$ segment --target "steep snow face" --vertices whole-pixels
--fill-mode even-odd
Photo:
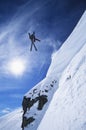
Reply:
[[[30,109],[31,110],[27,109],[26,113],[23,115],[28,119],[25,122],[24,130],[38,130],[47,130],[49,127],[49,130],[57,130],[69,130],[68,127],[72,127],[73,121],[77,122],[81,121],[82,115],[84,113],[85,109],[84,103],[82,105],[81,103],[84,98],[80,95],[79,91],[83,93],[83,97],[84,97],[85,87],[81,91],[81,86],[80,89],[76,86],[78,81],[79,82],[78,74],[84,76],[86,76],[83,71],[84,70],[85,70],[84,66],[85,66],[84,62],[82,62],[84,58],[82,58],[83,54],[80,53],[79,56],[81,55],[81,59],[80,57],[75,64],[74,59],[72,62],[71,61],[75,55],[79,52],[82,47],[84,48],[85,46],[86,38],[85,34],[86,34],[85,26],[86,28],[86,11],[71,35],[70,36],[65,42],[59,51],[58,51],[53,55],[51,64],[48,72],[45,79],[38,84],[27,93],[24,95],[32,101],[32,105]],[[0,118],[0,129],[3,130],[10,130],[8,129],[17,130],[21,130],[21,126],[23,113],[22,114],[20,110],[16,110],[15,112],[11,113],[4,117]],[[84,109],[81,113],[80,117],[78,117],[79,114],[74,110],[74,107],[77,111],[77,104],[81,105]],[[61,129],[60,124],[67,127],[67,129],[64,127]],[[70,112],[73,110],[73,115],[69,114],[67,113]],[[70,69],[65,70],[65,69],[68,65]],[[78,97],[83,99],[74,98],[77,96],[75,95],[80,96]],[[70,121],[71,122],[71,126],[67,125]],[[84,123],[83,130],[84,130],[85,125],[85,121]],[[76,123],[76,127],[78,127],[78,123]],[[78,129],[70,129],[73,130],[80,130]],[[83,53],[86,51],[83,49],[85,51],[80,51]],[[58,85],[59,85],[59,89],[57,91]],[[48,102],[45,102],[45,96],[46,97],[46,101]],[[62,74],[64,70],[64,74],[62,76]],[[78,76],[74,77],[74,74]],[[80,87],[81,81],[78,85],[79,85]],[[74,116],[75,112],[77,116]],[[45,116],[43,120],[42,119],[45,114]],[[72,115],[74,118],[72,121]],[[53,96],[54,92],[55,93],[54,97]],[[47,108],[49,110],[46,112]],[[40,123],[41,119],[42,121],[40,125]],[[82,123],[85,120],[83,119]],[[70,65],[69,66],[70,61],[71,63]],[[75,91],[79,90],[78,92]],[[79,109],[81,110],[80,106]],[[76,94],[74,92],[78,93]],[[55,92],[57,89],[56,93]],[[51,106],[50,104],[51,101]],[[30,121],[33,120],[32,122]]]
[[[59,84],[59,88],[54,95],[54,96],[50,105],[44,117],[37,130],[73,130],[86,130],[86,43],[81,50],[78,53],[72,60],[65,70],[64,71],[60,80]]]
[[[86,41],[86,10],[85,12],[81,18],[77,25],[69,37],[64,43],[60,49],[52,56],[52,61],[47,74],[47,77],[52,77],[52,75],[56,75],[55,76],[57,75],[57,79],[59,77],[59,73],[60,75],[61,73],[69,63],[76,53],[78,53],[78,52],[85,43]]]

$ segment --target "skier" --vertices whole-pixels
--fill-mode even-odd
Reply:
[[[40,42],[40,40],[35,37],[35,32],[33,32],[33,34],[28,33],[29,37],[31,41],[31,46],[30,51],[32,51],[32,47],[33,45],[35,49],[37,52],[37,49],[35,45],[35,42],[38,41]]]

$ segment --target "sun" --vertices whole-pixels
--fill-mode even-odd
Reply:
[[[9,61],[8,68],[9,71],[12,75],[17,76],[22,76],[24,73],[26,69],[26,65],[24,59],[18,58],[14,58],[16,59],[12,59]]]

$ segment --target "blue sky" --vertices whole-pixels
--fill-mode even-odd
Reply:
[[[7,113],[12,110],[16,108],[21,106],[22,99],[25,93],[46,76],[46,73],[50,64],[51,60],[51,56],[61,45],[66,39],[69,35],[77,23],[81,16],[85,10],[86,6],[86,4],[85,0],[45,0],[47,1],[41,0],[36,0],[38,1],[30,0],[0,0],[0,115]],[[30,50],[30,41],[28,37],[28,32],[33,33],[31,32],[35,31],[37,37],[42,41],[36,43],[38,50],[36,53],[34,48],[32,52],[28,51]]]

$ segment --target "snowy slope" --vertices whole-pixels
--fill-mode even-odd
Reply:
[[[39,127],[37,130],[73,130],[86,130],[86,43],[81,49],[78,54],[74,57],[70,63],[64,71],[60,80],[59,84],[59,88],[54,95],[54,96],[50,105]]]
[[[76,130],[86,130],[86,34],[86,27],[85,29],[86,23],[86,11],[85,13],[80,21],[78,25],[69,38],[62,47],[61,49],[63,50],[67,44],[67,43],[71,44],[69,42],[70,40],[72,44],[70,45],[71,46],[69,54],[70,55],[72,51],[74,55],[75,51],[76,49],[77,51],[77,52],[74,57],[66,68],[62,74],[62,76],[60,79],[59,84],[59,88],[54,95],[54,96],[44,117],[37,130]],[[67,65],[67,62],[65,62],[66,54],[64,56],[64,64],[66,63]],[[53,64],[52,67],[53,69],[55,66],[55,64]],[[74,45],[75,41],[77,41],[75,47]],[[81,37],[79,39],[78,35],[79,36]],[[76,35],[77,37],[75,37],[75,33]],[[66,47],[67,49],[69,46]],[[61,52],[65,53],[64,52],[64,51]],[[51,70],[50,73],[52,73]],[[78,29],[78,33],[77,31]],[[73,37],[74,35],[74,39]],[[57,70],[56,72],[58,72]],[[82,26],[79,26],[80,25]],[[58,76],[58,73],[57,74]]]
[[[11,112],[11,113],[4,116],[0,118],[0,130],[20,130],[22,117],[22,113],[21,110],[22,112],[21,108],[19,109],[18,109],[13,112]]]
[[[86,49],[85,47],[86,39],[86,35],[85,37],[86,31],[85,29],[86,25],[86,12],[85,12],[78,24],[72,33],[60,49],[60,50],[55,53],[52,57],[52,61],[50,67],[46,76],[45,79],[38,84],[32,89],[27,93],[24,95],[28,98],[30,97],[31,99],[36,101],[29,110],[27,108],[27,111],[24,116],[28,119],[32,116],[35,120],[31,123],[27,125],[24,129],[25,130],[38,130],[47,130],[49,127],[49,130],[56,130],[57,126],[57,122],[59,119],[59,121],[58,125],[63,122],[64,123],[63,127],[65,125],[64,118],[61,118],[62,113],[64,116],[65,115],[67,114],[63,113],[64,112],[60,110],[64,110],[64,104],[68,104],[67,103],[67,98],[69,98],[71,100],[69,96],[67,96],[66,95],[67,91],[70,96],[70,91],[72,94],[70,87],[72,83],[74,79],[74,77],[71,81],[72,81],[71,83],[70,80],[67,81],[65,80],[67,77],[70,78],[70,75],[73,76],[73,72],[79,73],[84,72],[83,71],[81,67],[81,72],[78,72],[77,67],[79,68],[82,63],[84,64],[82,61],[83,54]],[[0,129],[3,130],[9,130],[11,127],[12,129],[13,130],[21,130],[21,126],[22,114],[20,109],[14,112],[7,115],[1,118],[0,119]],[[47,98],[47,102],[44,105],[41,110],[38,109],[39,103],[39,95],[43,96],[43,95]],[[81,58],[78,62],[77,60],[77,65],[76,64],[74,61],[74,57],[76,59],[78,58],[76,58],[78,54],[82,57]],[[64,71],[66,71],[65,69],[69,66],[70,66],[68,70],[70,70],[71,70],[71,74]],[[56,113],[60,112],[59,118],[58,116],[56,116],[55,117]],[[59,127],[58,126],[59,130],[66,130],[68,130],[64,128],[62,129]],[[68,113],[67,108],[66,108],[65,112],[67,113]],[[83,46],[82,52],[81,54],[80,51]],[[76,82],[75,85],[76,90],[77,92]],[[65,97],[65,103],[63,99]],[[74,101],[76,104],[77,106],[77,102]],[[51,125],[54,127],[51,127],[50,124],[51,122]],[[70,83],[68,87],[68,82]],[[44,117],[43,121],[42,119],[44,115]],[[41,124],[40,124],[41,119],[42,121]],[[62,85],[65,84],[65,87]],[[58,99],[57,96],[57,95],[59,95]],[[60,108],[58,109],[57,105]],[[62,109],[60,106],[63,106]],[[66,89],[66,85],[67,83],[67,87]],[[59,85],[59,89],[57,89],[58,87]],[[60,99],[62,100],[60,103]],[[79,79],[75,78],[78,79],[74,81],[76,81]],[[57,91],[55,94],[56,89]],[[48,123],[44,122],[47,121]],[[74,100],[73,97],[72,100]],[[56,111],[57,109],[59,110],[57,111]],[[67,118],[69,116],[65,117]],[[68,120],[67,120],[68,122],[70,121]],[[64,91],[64,96],[63,94]],[[49,105],[49,110],[48,108]],[[56,118],[51,118],[54,117]],[[15,126],[13,125],[16,124]],[[75,129],[70,129],[73,130]],[[60,84],[59,82],[60,80]],[[53,101],[52,99],[53,97]],[[50,103],[51,101],[51,105]],[[54,103],[54,107],[53,105]]]
[[[62,72],[63,70],[68,64],[74,56],[81,48],[85,43],[86,41],[86,10],[85,12],[81,18],[77,25],[71,34],[68,38],[64,43],[60,49],[54,54],[52,58],[52,62],[47,74],[47,76],[51,76],[53,73],[53,75],[57,74],[58,76],[58,73]]]

